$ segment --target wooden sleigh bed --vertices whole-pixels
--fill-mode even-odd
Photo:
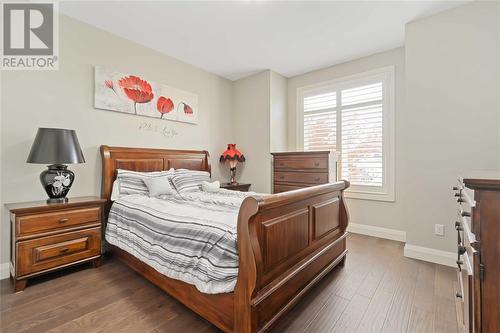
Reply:
[[[165,276],[121,249],[110,245],[113,254],[151,282],[175,298],[223,331],[244,333],[268,331],[308,290],[337,265],[343,265],[347,254],[346,243],[348,216],[343,193],[350,183],[343,181],[267,196],[259,201],[251,197],[244,200],[239,211],[237,231],[239,258],[239,271],[235,292],[219,294],[203,294],[192,285]],[[117,168],[140,171],[156,171],[177,168],[210,171],[209,155],[207,151],[151,149],[101,146],[102,166],[102,198],[107,199],[105,214],[106,222],[111,203],[110,199]]]

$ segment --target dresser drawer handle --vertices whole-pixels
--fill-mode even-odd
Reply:
[[[64,224],[64,223],[68,222],[68,218],[62,218],[64,219],[60,219],[59,222],[60,224]]]
[[[455,298],[463,298],[463,297],[462,293],[458,292],[457,292],[455,296],[457,297]]]
[[[282,176],[279,176],[279,179],[284,179],[286,177]]]
[[[472,215],[468,212],[462,211],[461,216],[464,217],[469,217]]]
[[[314,165],[316,167],[320,166],[319,165],[319,162],[315,162]]]
[[[284,163],[282,162],[279,163],[280,166],[284,166]]]
[[[69,251],[69,248],[62,248],[60,251],[60,253],[65,253]]]

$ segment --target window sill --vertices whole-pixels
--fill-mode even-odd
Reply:
[[[379,193],[375,192],[359,191],[347,190],[343,193],[345,197],[351,199],[357,199],[375,201],[395,202],[395,197],[393,193]]]

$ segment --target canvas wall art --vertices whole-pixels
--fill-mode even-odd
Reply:
[[[114,111],[142,116],[151,117],[164,120],[169,120],[197,124],[198,120],[198,95],[172,87],[150,81],[140,76],[129,74],[120,73],[97,66],[95,68],[95,81],[94,108]]]

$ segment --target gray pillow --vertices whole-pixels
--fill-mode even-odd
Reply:
[[[168,171],[141,172],[134,171],[121,169],[117,169],[117,179],[119,180],[120,188],[119,195],[134,194],[139,194],[148,195],[149,190],[144,181],[146,179],[148,179],[173,175],[174,171],[172,169]]]
[[[169,175],[164,175],[166,176],[159,177],[145,178],[144,181],[148,189],[150,198],[151,197],[156,197],[162,195],[169,194],[173,194],[176,192],[175,191],[170,184]]]

